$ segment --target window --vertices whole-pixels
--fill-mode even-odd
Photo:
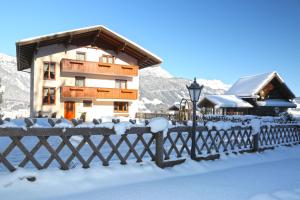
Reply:
[[[76,60],[85,61],[86,59],[86,53],[84,52],[76,52]]]
[[[83,107],[92,107],[92,100],[83,100]]]
[[[44,62],[43,73],[44,71],[44,80],[51,80],[55,79],[55,66],[56,66],[54,62]]]
[[[77,76],[75,78],[75,86],[82,87],[86,86],[85,85],[85,77],[81,77]]]
[[[107,63],[114,64],[114,56],[110,55],[102,55],[102,61],[103,63]]]
[[[122,80],[116,79],[115,82],[115,87],[118,88],[126,89],[127,87],[127,80]]]
[[[55,88],[43,88],[43,105],[51,105],[55,104],[55,100],[56,94]]]
[[[114,102],[114,111],[117,112],[128,112],[128,102]]]

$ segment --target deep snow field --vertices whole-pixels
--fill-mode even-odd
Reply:
[[[37,199],[53,199],[75,200],[80,199],[84,200],[89,199],[128,199],[132,200],[139,199],[150,199],[161,200],[170,199],[174,200],[181,199],[224,199],[233,200],[237,199],[266,200],[291,200],[300,199],[300,145],[291,147],[282,147],[260,153],[250,154],[238,154],[222,155],[221,159],[213,161],[205,161],[197,162],[188,160],[183,164],[171,168],[163,169],[158,168],[153,162],[133,163],[126,165],[112,165],[108,167],[99,166],[88,169],[77,168],[66,171],[55,169],[51,169],[38,171],[29,169],[19,169],[13,173],[5,172],[0,173],[0,200],[28,199],[32,200]],[[26,179],[27,175],[36,177],[35,181],[31,182]]]

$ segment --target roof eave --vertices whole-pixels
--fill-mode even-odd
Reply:
[[[295,99],[296,97],[295,95],[287,85],[284,80],[278,73],[274,71],[269,78],[265,80],[264,84],[261,85],[261,87],[257,88],[257,90],[251,95],[255,96],[259,96],[259,93],[261,89],[262,89],[275,78],[279,78],[278,79],[286,90],[288,91],[290,99]]]
[[[142,47],[134,42],[119,34],[109,29],[104,26],[99,25],[85,28],[78,29],[62,32],[50,34],[38,37],[30,38],[18,41],[16,43],[17,67],[19,71],[26,69],[31,67],[31,63],[33,58],[33,55],[29,57],[24,56],[22,52],[22,48],[27,48],[31,46],[35,46],[40,43],[51,40],[56,39],[67,37],[71,35],[78,35],[96,31],[102,32],[108,35],[118,41],[128,45],[128,47],[134,50],[137,54],[139,58],[145,57],[145,61],[138,63],[141,69],[143,68],[161,64],[163,61],[161,58],[147,50]],[[56,43],[62,43],[57,41],[56,41]],[[33,54],[34,52],[29,53]],[[32,49],[29,51],[33,51]]]

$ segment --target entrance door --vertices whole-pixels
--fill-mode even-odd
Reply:
[[[69,120],[76,118],[75,117],[75,102],[70,101],[66,101],[65,103],[64,101],[64,117]]]

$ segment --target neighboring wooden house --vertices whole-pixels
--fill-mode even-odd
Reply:
[[[17,64],[18,70],[29,70],[31,75],[30,102],[31,117],[36,116],[39,112],[43,115],[51,115],[51,113],[57,113],[57,117],[64,117],[68,119],[78,118],[85,113],[88,120],[105,116],[127,116],[134,117],[138,109],[139,83],[139,69],[159,64],[163,61],[157,56],[133,42],[103,26],[93,26],[69,31],[52,34],[18,41],[16,44],[17,52]]]
[[[178,102],[176,102],[168,108],[168,111],[174,114],[174,113],[179,112],[180,108],[180,103]]]
[[[292,101],[295,97],[295,96],[285,83],[283,79],[275,72],[270,72],[272,73],[267,73],[253,76],[249,76],[240,78],[224,95],[209,95],[201,99],[199,106],[203,109],[205,113],[218,114],[250,114],[264,116],[275,116],[282,112],[287,111],[288,108],[295,108],[296,104]]]
[[[202,111],[202,113],[221,114],[248,114],[250,109],[254,107],[249,103],[234,95],[208,95],[203,98],[200,102],[200,106]]]

